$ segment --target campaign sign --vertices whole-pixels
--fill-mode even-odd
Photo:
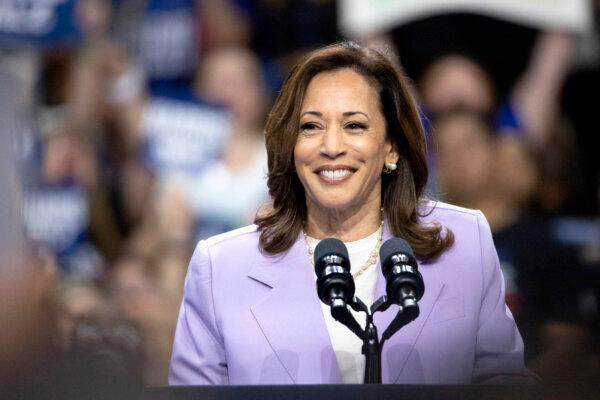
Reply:
[[[229,114],[222,108],[199,101],[194,102],[164,97],[154,97],[148,103],[143,111],[142,122],[142,133],[144,145],[144,159],[150,170],[159,175],[174,173],[196,174],[209,163],[213,162],[220,154],[231,132]]]
[[[139,61],[143,66],[150,80],[159,79],[172,79],[191,78],[194,74],[197,66],[199,46],[199,21],[194,0],[154,0],[148,2],[140,23],[133,37],[134,45]]]
[[[66,184],[57,185],[44,185],[26,190],[24,194],[23,214],[26,236],[35,243],[43,245],[53,252],[62,275],[74,279],[88,280],[98,277],[103,267],[103,259],[97,250],[89,241],[88,237],[90,220],[87,195],[82,188],[74,184]]]
[[[76,41],[80,39],[80,32],[76,24],[75,15],[76,0],[0,0],[0,42],[13,42],[46,45]]]
[[[58,253],[63,253],[67,252],[86,236],[89,223],[89,214],[86,194],[82,189],[74,185],[61,185],[59,186],[46,186],[30,189],[25,192],[23,213],[26,232],[28,237],[35,242],[41,243],[46,245]]]

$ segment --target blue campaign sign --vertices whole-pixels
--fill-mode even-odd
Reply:
[[[158,175],[174,173],[196,174],[221,155],[224,146],[231,132],[229,115],[224,108],[203,102],[157,96],[152,98],[145,107],[142,118],[142,134],[144,146],[144,160],[151,171]]]
[[[0,5],[0,42],[7,42],[28,43],[40,45],[51,45],[61,43],[71,43],[80,40],[81,34],[76,22],[75,16],[76,0],[1,0]]]
[[[195,0],[149,0],[146,6],[140,23],[133,35],[133,43],[140,62],[143,66],[150,80],[179,79],[191,79],[195,72],[198,61],[199,42],[200,32],[199,20]]]
[[[89,214],[86,193],[80,188],[75,185],[58,185],[56,186],[43,186],[31,189],[25,192],[23,213],[26,232],[28,237],[35,242],[46,245],[57,253],[67,253],[85,239],[89,224]]]
[[[47,247],[55,256],[62,275],[69,278],[89,280],[98,277],[103,267],[103,258],[89,240],[90,218],[88,206],[88,197],[85,191],[79,186],[73,183],[65,183],[53,185],[41,185],[29,188],[24,194],[23,213],[25,232],[29,240],[37,244]]]

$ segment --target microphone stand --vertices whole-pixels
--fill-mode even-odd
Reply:
[[[413,298],[406,299],[400,307],[396,316],[383,333],[381,341],[379,339],[377,327],[374,323],[373,316],[375,312],[382,312],[386,310],[393,304],[386,295],[382,295],[369,309],[357,296],[353,297],[349,304],[354,311],[366,313],[366,322],[364,331],[360,326],[348,308],[345,302],[339,298],[332,298],[330,302],[331,314],[335,319],[345,325],[363,341],[362,352],[366,358],[364,378],[364,383],[371,384],[379,384],[382,382],[381,377],[381,357],[383,345],[391,336],[404,326],[418,317],[419,311],[417,301]]]
[[[364,378],[364,383],[381,383],[381,347],[378,336],[377,328],[373,322],[373,316],[370,312],[367,316],[367,319],[365,331],[365,337],[363,341],[362,353],[364,354],[366,358]]]

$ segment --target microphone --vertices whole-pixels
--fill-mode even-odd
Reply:
[[[353,299],[355,291],[355,286],[353,278],[350,272],[350,263],[347,249],[343,242],[334,238],[328,238],[319,242],[314,251],[314,265],[317,278],[317,291],[319,299],[326,304],[334,307],[348,304]]]
[[[383,274],[386,280],[386,289],[387,295],[391,302],[399,305],[404,309],[409,308],[418,309],[417,301],[422,298],[424,291],[424,285],[422,277],[417,266],[417,262],[411,247],[406,240],[398,238],[391,238],[384,243],[380,249],[380,259]]]
[[[366,310],[366,306],[358,299],[354,297],[355,291],[355,286],[353,278],[350,272],[350,264],[348,252],[346,247],[340,240],[333,238],[329,238],[321,241],[316,247],[314,253],[314,263],[317,280],[316,284],[318,296],[321,301],[330,307],[330,311],[333,318],[346,326],[360,338],[364,340],[365,333],[352,314],[348,306],[349,305],[356,309],[362,307]]]

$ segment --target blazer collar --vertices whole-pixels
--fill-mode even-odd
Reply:
[[[251,311],[266,338],[279,360],[294,383],[341,383],[341,375],[332,346],[317,293],[313,269],[302,233],[301,233],[292,247],[285,254],[275,257],[264,257],[264,261],[253,266],[248,274],[249,277],[272,288],[267,295],[251,307]],[[300,365],[309,366],[310,371],[298,369]]]

